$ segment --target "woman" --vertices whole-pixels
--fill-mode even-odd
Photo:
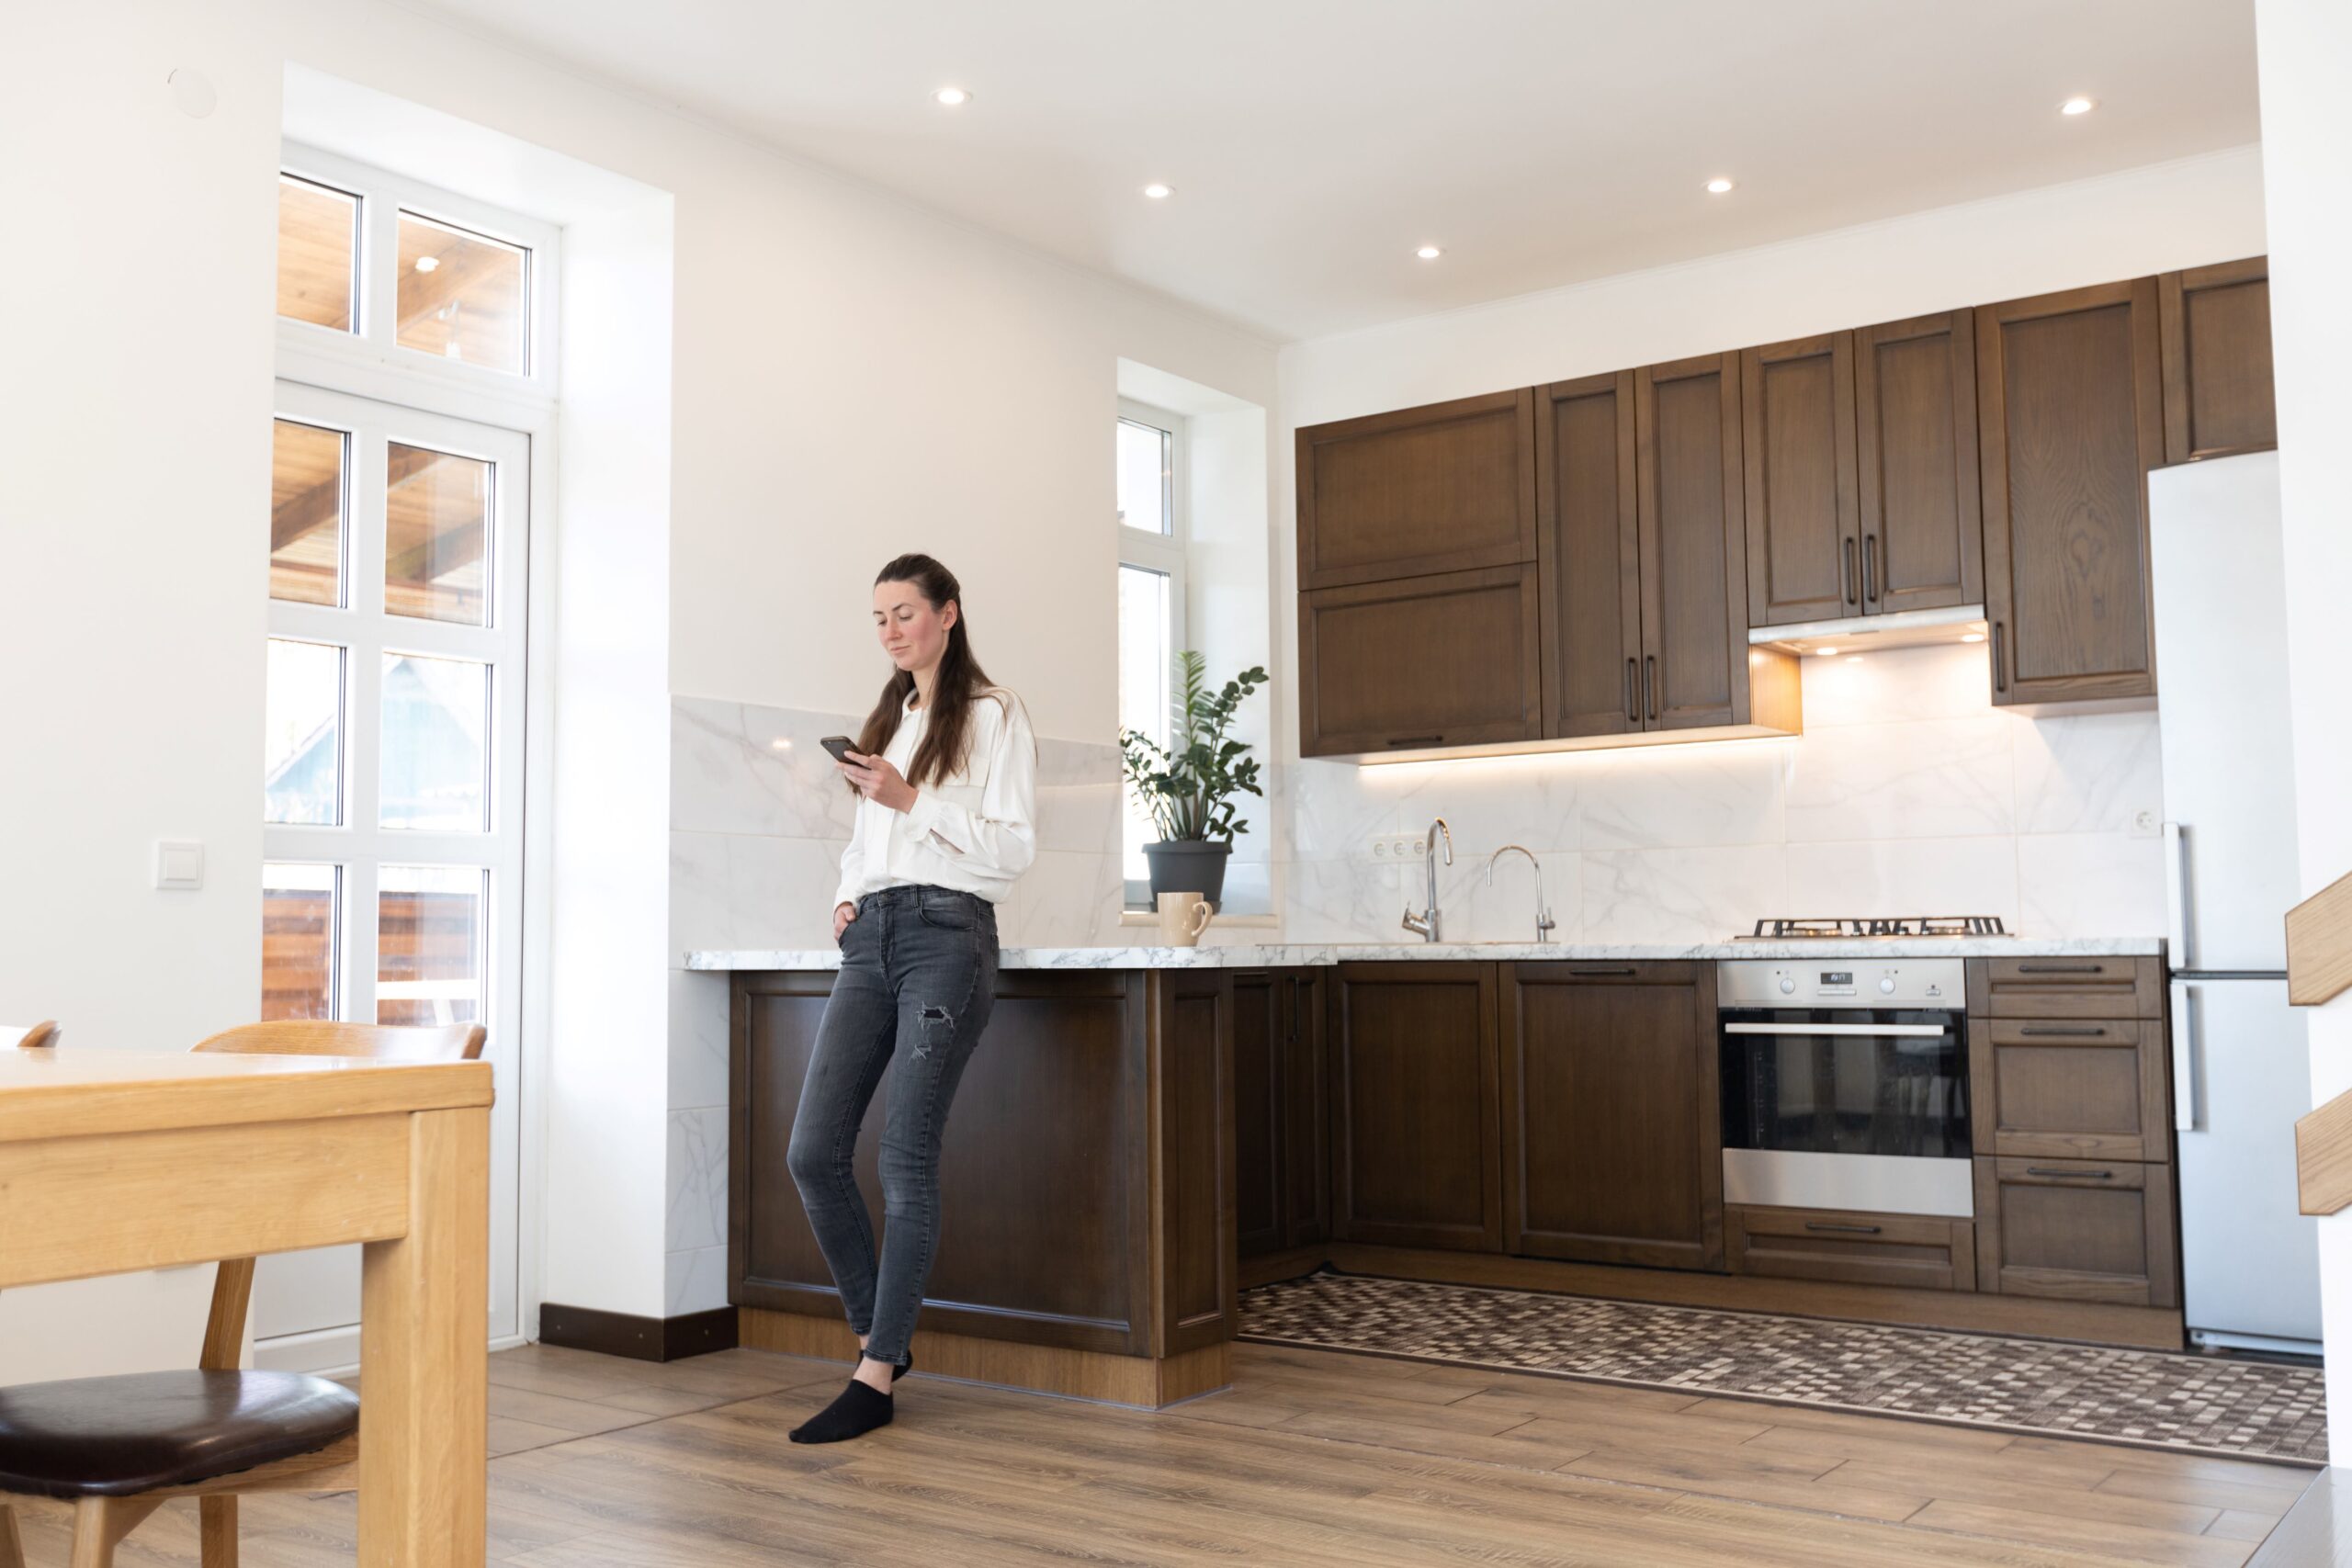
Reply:
[[[907,554],[886,564],[876,581],[872,604],[879,642],[895,668],[855,746],[837,766],[859,798],[832,918],[842,964],[817,1035],[788,1147],[788,1164],[863,1352],[851,1382],[828,1407],[789,1435],[795,1442],[838,1442],[892,1420],[892,1383],[911,1366],[910,1343],[939,1232],[938,1161],[942,1133],[958,1082],[991,1006],[999,954],[994,908],[1034,858],[1035,743],[1024,708],[1012,693],[990,682],[972,654],[956,578],[932,557]],[[886,1224],[879,1255],[851,1162],[860,1126],[884,1070],[894,1062],[880,1160]]]

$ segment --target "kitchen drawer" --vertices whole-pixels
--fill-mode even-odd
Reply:
[[[2036,1019],[2154,1019],[2162,1015],[2163,978],[2160,961],[2154,957],[2022,957],[1969,961],[1969,1013],[1982,1017]]]
[[[1969,1020],[1970,1072],[1974,1089],[1973,1144],[1978,1155],[2140,1161],[2169,1159],[2168,1066],[2161,1020],[2009,1019],[1979,1017]]]
[[[2167,1164],[1979,1156],[1974,1163],[1978,1289],[1984,1292],[2168,1308],[2179,1303],[2172,1168]]]
[[[1969,1221],[1941,1217],[1838,1212],[1812,1209],[1731,1205],[1725,1214],[1726,1261],[1731,1274],[1955,1291],[1973,1290],[1976,1267],[1974,1228]]]

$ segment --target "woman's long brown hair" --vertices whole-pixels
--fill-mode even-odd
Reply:
[[[960,582],[941,562],[924,554],[906,554],[890,560],[878,571],[875,583],[903,582],[915,586],[935,613],[953,601],[959,606],[956,622],[949,630],[930,699],[929,715],[924,732],[904,776],[913,784],[938,784],[963,771],[972,740],[970,709],[974,698],[993,685],[970,651],[968,616],[960,604]],[[871,756],[885,751],[899,728],[906,702],[915,684],[912,672],[895,668],[860,733],[856,750]]]

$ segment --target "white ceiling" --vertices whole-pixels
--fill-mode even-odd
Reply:
[[[1182,299],[1277,340],[1307,337],[2258,140],[2252,0],[433,0],[445,15],[1059,255]],[[951,82],[974,94],[963,109],[940,109],[929,94]],[[2098,100],[2095,113],[2063,118],[2056,105],[2077,92]],[[1738,181],[1732,195],[1711,198],[1701,187],[1717,174]],[[1176,187],[1162,203],[1138,194],[1153,179]],[[1434,264],[1413,257],[1423,242],[1446,249]]]

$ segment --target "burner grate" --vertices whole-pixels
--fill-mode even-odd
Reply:
[[[2008,934],[1998,916],[1944,916],[1940,917],[1788,918],[1759,919],[1747,940],[1772,940],[1973,937],[1996,937]]]

